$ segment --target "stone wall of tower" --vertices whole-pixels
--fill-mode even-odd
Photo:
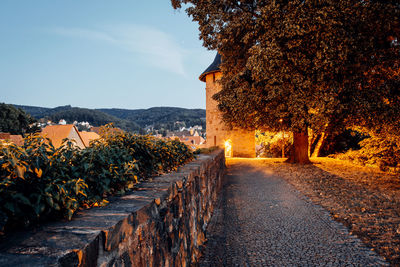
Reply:
[[[229,129],[222,120],[221,112],[218,109],[217,102],[211,98],[214,94],[221,90],[221,85],[216,82],[222,77],[221,72],[217,72],[206,75],[206,120],[207,142],[207,147],[218,146],[224,149],[226,140],[231,140],[232,146],[232,157],[255,157],[255,131],[250,131],[238,129]]]

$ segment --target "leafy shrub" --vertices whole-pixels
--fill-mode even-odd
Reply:
[[[367,130],[363,128],[358,128],[358,131],[369,135],[368,137],[359,142],[361,148],[358,150],[350,150],[346,152],[341,154],[333,155],[333,157],[345,160],[349,160],[357,164],[362,165],[368,165],[375,166],[379,167],[382,171],[389,171],[400,172],[400,141],[399,136],[387,134],[383,136]]]
[[[102,205],[106,203],[105,199],[106,195],[122,193],[131,188],[140,180],[172,170],[192,159],[193,155],[188,147],[179,141],[165,141],[149,136],[135,135],[123,132],[113,132],[93,141],[87,149],[79,149],[72,142],[65,140],[60,148],[55,148],[49,139],[45,139],[37,135],[28,136],[23,146],[9,145],[0,145],[0,232],[14,228],[28,225],[52,218],[65,218],[70,219],[75,211],[80,207],[89,207],[95,205]]]
[[[256,144],[259,146],[256,153],[258,157],[280,158],[282,155],[282,143],[284,144],[284,148],[285,158],[289,155],[292,144],[292,134],[286,132],[283,140],[281,131],[277,133],[275,132],[264,132],[256,131]]]
[[[13,145],[1,147],[0,156],[0,212],[2,216],[7,218],[6,223],[10,226],[25,226],[37,221],[42,218],[49,217],[64,217],[71,218],[72,215],[79,206],[79,200],[86,195],[86,191],[87,187],[83,179],[74,175],[74,167],[72,163],[74,159],[74,155],[78,150],[69,142],[64,146],[57,149],[49,142],[38,135],[26,137],[24,146],[20,147]]]

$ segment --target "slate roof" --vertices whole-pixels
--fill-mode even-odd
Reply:
[[[210,66],[200,75],[199,79],[204,82],[205,82],[205,78],[207,74],[210,74],[215,72],[219,72],[220,70],[219,65],[220,67],[221,61],[221,57],[219,53],[218,52],[214,60]]]

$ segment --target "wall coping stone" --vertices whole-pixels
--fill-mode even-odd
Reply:
[[[150,217],[160,216],[160,205],[164,206],[171,201],[181,192],[183,187],[198,177],[206,174],[208,165],[212,162],[223,159],[221,174],[225,171],[224,151],[220,149],[210,154],[198,154],[197,159],[178,168],[177,172],[170,173],[153,178],[148,181],[137,184],[134,190],[121,197],[110,197],[108,206],[102,207],[96,207],[86,210],[78,211],[71,221],[61,221],[47,223],[32,230],[14,233],[7,237],[0,245],[0,266],[95,266],[93,259],[112,257],[112,255],[105,255],[117,249],[121,242],[125,241],[129,235],[140,233],[138,226],[149,222]],[[128,225],[138,227],[137,233],[132,233],[132,227],[124,227]]]

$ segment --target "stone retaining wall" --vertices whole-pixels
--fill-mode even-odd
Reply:
[[[19,233],[0,246],[0,266],[189,266],[198,260],[200,253],[200,246],[205,242],[205,231],[214,208],[218,193],[222,186],[222,180],[225,169],[225,161],[223,151],[219,150],[209,155],[200,155],[198,159],[180,168],[177,172],[157,177],[151,181],[138,185],[136,190],[126,196],[111,199],[110,204],[105,207],[92,209],[80,212],[69,222],[62,222],[52,223],[30,232]]]

